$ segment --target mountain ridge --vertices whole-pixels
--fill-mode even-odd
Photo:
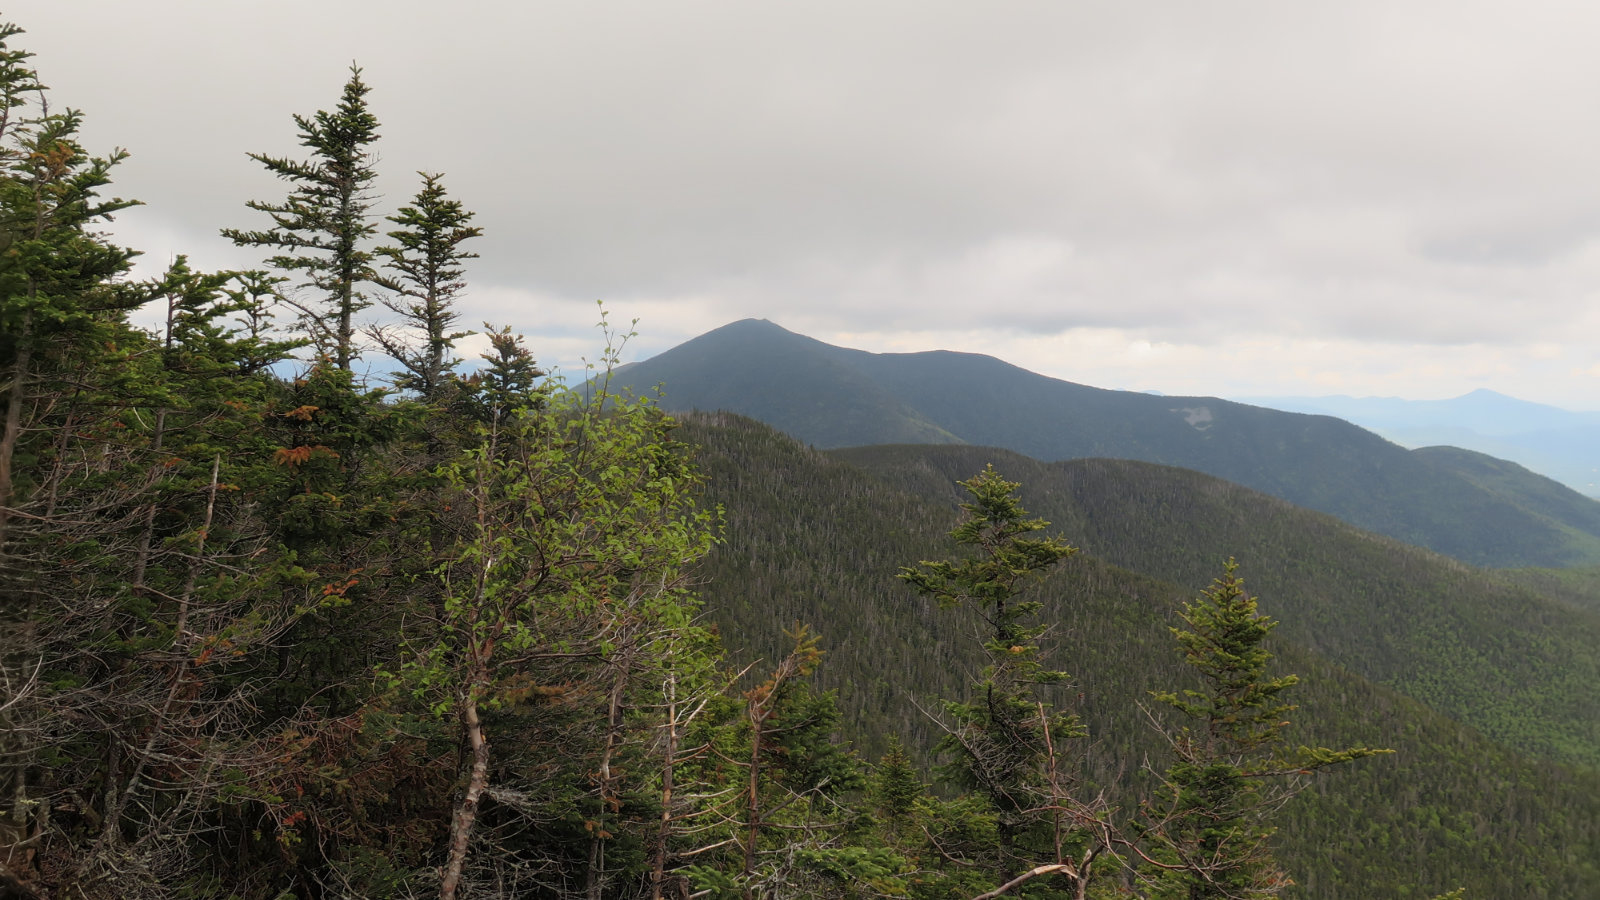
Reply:
[[[1370,430],[1411,449],[1446,444],[1476,451],[1520,464],[1586,495],[1600,497],[1600,412],[1576,411],[1515,398],[1483,387],[1456,398],[1416,401],[1390,397],[1308,396],[1251,397],[1237,398],[1244,402],[1281,410],[1336,415]]]
[[[1504,659],[1491,638],[1496,626],[1470,627],[1477,614],[1554,619],[1533,637],[1595,617],[1560,613],[1524,592],[1497,593],[1481,571],[1191,471],[1104,460],[1044,463],[1004,451],[958,445],[916,445],[821,451],[739,415],[706,413],[683,416],[681,433],[708,477],[706,502],[726,510],[725,538],[708,560],[704,600],[726,643],[747,658],[784,653],[784,629],[799,621],[819,627],[826,652],[818,683],[838,691],[848,722],[869,755],[882,751],[887,735],[900,735],[911,748],[930,748],[941,732],[920,712],[958,694],[981,662],[972,616],[917,598],[893,577],[900,566],[947,555],[961,491],[954,483],[991,460],[1006,478],[1022,481],[1022,503],[1083,551],[1034,592],[1051,627],[1045,653],[1074,679],[1060,699],[1090,727],[1084,763],[1090,788],[1122,782],[1160,750],[1139,707],[1152,689],[1171,689],[1184,670],[1168,630],[1177,607],[1217,573],[1228,553],[1237,550],[1247,584],[1282,626],[1271,640],[1282,667],[1304,679],[1295,690],[1297,741],[1334,746],[1364,743],[1398,751],[1324,778],[1286,810],[1280,822],[1283,858],[1298,882],[1296,897],[1426,898],[1465,884],[1474,896],[1588,897],[1600,888],[1600,773],[1540,759],[1554,744],[1525,756],[1357,671],[1460,658],[1461,667],[1437,673],[1451,681],[1479,681],[1495,694],[1502,665],[1473,671],[1476,656]],[[1423,623],[1457,605],[1470,613],[1461,628],[1430,635],[1408,625],[1405,636],[1430,642],[1426,654],[1351,653],[1351,645],[1387,628],[1364,612],[1362,603],[1379,603]],[[1293,569],[1317,557],[1317,546],[1360,552],[1348,564],[1388,585],[1435,585],[1431,590],[1390,588]],[[1436,652],[1451,633],[1462,636],[1461,653]],[[1561,665],[1565,654],[1552,651],[1537,666]],[[1169,581],[1123,564],[1166,570]],[[1324,644],[1320,652],[1300,642],[1309,633]],[[1545,737],[1559,739],[1568,726],[1553,723]],[[1533,606],[1494,610],[1508,598]],[[1503,722],[1515,740],[1525,725]]]
[[[669,411],[724,410],[750,416],[820,448],[903,443],[995,445],[1041,460],[1101,457],[1131,459],[1195,469],[1341,518],[1353,524],[1480,565],[1562,567],[1600,564],[1600,503],[1520,468],[1502,470],[1495,479],[1474,479],[1431,455],[1407,450],[1364,429],[1331,416],[1286,412],[1210,397],[1165,396],[1097,388],[1040,375],[993,357],[947,350],[881,354],[829,345],[764,320],[745,319],[716,329],[617,374],[636,389],[664,384],[661,406]]]

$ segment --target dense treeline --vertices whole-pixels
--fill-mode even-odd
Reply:
[[[1140,705],[1186,677],[1167,631],[1189,590],[1175,586],[1185,572],[1158,581],[1090,556],[1173,556],[1206,571],[1229,543],[1240,547],[1250,584],[1284,623],[1271,642],[1285,669],[1305,676],[1296,693],[1296,742],[1389,747],[1395,755],[1322,776],[1281,815],[1278,842],[1299,896],[1416,898],[1462,884],[1475,896],[1586,896],[1600,890],[1600,782],[1595,772],[1516,753],[1407,696],[1359,674],[1362,656],[1330,663],[1329,647],[1356,647],[1383,593],[1359,594],[1381,577],[1409,586],[1394,596],[1493,607],[1502,595],[1478,577],[1428,586],[1427,579],[1468,572],[1454,562],[1357,532],[1330,519],[1194,473],[1113,460],[1044,464],[992,449],[924,446],[818,452],[740,416],[685,416],[684,438],[698,447],[710,495],[726,507],[727,535],[707,559],[706,603],[725,631],[752,637],[764,651],[781,640],[766,614],[828,622],[829,655],[817,678],[838,689],[850,732],[874,755],[894,733],[911,746],[930,747],[939,733],[909,700],[926,707],[959,690],[982,662],[969,638],[976,626],[957,611],[942,611],[903,592],[883,564],[883,555],[936,555],[960,493],[944,473],[970,470],[986,458],[1024,479],[1029,506],[1084,549],[1041,586],[1051,659],[1073,676],[1062,696],[1090,728],[1083,769],[1089,782],[1119,792],[1146,759],[1160,760],[1166,750]],[[1373,547],[1365,575],[1338,572],[1336,552],[1344,539]],[[1302,563],[1328,576],[1287,585],[1282,569]],[[1051,472],[1080,470],[1094,474],[1069,481]],[[1143,502],[1141,484],[1165,501]]]
[[[1505,570],[1500,575],[1511,583],[1525,585],[1552,599],[1562,601],[1578,609],[1600,614],[1600,568],[1575,568],[1571,569],[1527,569]]]
[[[130,203],[102,197],[118,157],[92,158],[77,144],[78,114],[53,108],[8,27],[0,60],[0,279],[4,425],[0,438],[0,569],[5,599],[0,665],[1,894],[23,897],[273,897],[463,895],[586,892],[592,897],[681,878],[680,840],[658,801],[657,727],[672,721],[662,673],[680,681],[681,702],[702,701],[723,683],[710,642],[696,627],[683,573],[710,541],[709,518],[693,508],[694,475],[664,418],[640,403],[584,404],[548,385],[514,335],[496,332],[487,364],[469,378],[453,374],[450,326],[471,217],[428,175],[414,202],[389,217],[388,243],[378,244],[369,188],[375,123],[355,72],[336,111],[297,119],[309,161],[256,157],[292,184],[286,202],[251,204],[271,216],[273,230],[230,234],[277,251],[267,272],[197,273],[180,258],[163,277],[143,284],[126,277],[133,252],[109,243],[95,228]],[[396,356],[398,392],[360,384],[350,369],[364,351],[356,316],[378,295],[399,317],[372,337]],[[738,741],[735,713],[721,706],[701,718]],[[154,304],[162,317],[154,332],[131,327],[128,313]],[[680,781],[694,791],[715,778],[688,765]],[[299,315],[291,329],[272,320],[285,307]],[[732,813],[706,824],[731,834]]]
[[[1228,566],[1209,590],[1187,596],[1084,559],[1020,507],[1016,485],[988,470],[971,479],[950,540],[923,540],[952,526],[949,511],[859,485],[857,474],[790,445],[753,464],[753,479],[778,478],[793,453],[837,482],[858,518],[828,521],[790,505],[754,531],[787,536],[748,558],[744,574],[695,568],[720,539],[715,494],[674,422],[647,403],[606,389],[614,354],[581,392],[548,381],[516,334],[490,328],[490,351],[469,374],[454,354],[473,216],[430,172],[410,202],[379,218],[374,148],[380,126],[357,68],[334,109],[294,118],[307,159],[251,155],[286,185],[286,198],[248,203],[265,229],[225,228],[228,238],[266,252],[263,271],[198,273],[181,258],[150,282],[129,277],[132,254],[96,230],[130,202],[105,197],[118,156],[92,157],[76,141],[81,117],[50,104],[10,26],[0,29],[0,475],[0,893],[4,898],[663,897],[1147,898],[1272,896],[1292,885],[1270,842],[1273,814],[1321,768],[1372,754],[1310,747],[1287,730],[1294,677],[1272,674],[1264,642],[1274,626]],[[1131,648],[1093,641],[1093,603],[1047,608],[1037,582],[1062,566],[1099,601],[1181,607],[1173,635],[1137,628],[1139,656],[1170,659],[1154,697],[1158,759],[1092,740],[1091,722],[1138,699],[1079,687],[1054,667],[1111,672]],[[934,641],[904,640],[878,680],[863,680],[848,729],[841,697],[820,674],[824,642],[804,622],[851,634],[832,602],[860,573],[862,547],[874,571],[909,582],[877,597],[883,631],[963,622]],[[809,587],[782,642],[765,640],[768,624],[791,610],[759,609],[760,654],[732,661],[702,614],[696,584],[759,600]],[[907,698],[895,673],[925,657],[967,677]],[[380,353],[390,359],[388,384],[363,384],[354,364]],[[1547,882],[1561,888],[1587,870],[1551,860]],[[882,756],[869,765],[840,735],[860,731]],[[1393,870],[1348,871],[1322,895]],[[849,542],[851,555],[814,553],[817,540]],[[153,307],[161,324],[134,328],[129,314]],[[880,541],[854,522],[904,532]],[[706,453],[711,480],[730,474]]]
[[[990,459],[1031,486],[1034,507],[1093,555],[1112,563],[1177,584],[1193,584],[1210,576],[1217,558],[1232,554],[1249,561],[1253,587],[1284,603],[1285,636],[1370,679],[1398,689],[1516,749],[1570,764],[1600,767],[1600,696],[1590,687],[1600,680],[1600,615],[1548,598],[1437,555],[1361,532],[1338,521],[1198,473],[1124,460],[1076,460],[1045,464],[993,449],[882,447],[837,453],[922,496],[950,498],[949,479]],[[1581,570],[1564,581],[1581,592]]]

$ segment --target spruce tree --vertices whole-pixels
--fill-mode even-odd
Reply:
[[[1049,670],[1040,661],[1038,640],[1046,629],[1030,621],[1042,604],[1018,597],[1034,581],[1077,551],[1058,537],[1029,537],[1049,526],[1043,519],[1029,519],[1015,492],[1020,485],[1004,479],[991,466],[962,484],[972,498],[961,506],[965,517],[949,535],[959,546],[976,548],[976,555],[954,561],[923,561],[918,568],[903,568],[897,577],[943,604],[974,606],[993,632],[983,647],[990,661],[976,685],[972,700],[946,702],[945,737],[938,746],[949,761],[938,771],[944,779],[983,798],[994,812],[997,840],[992,873],[1015,885],[1046,875],[1064,876],[1086,886],[1092,860],[1104,849],[1103,829],[1083,827],[1100,822],[1098,810],[1075,800],[1063,764],[1067,741],[1084,733],[1076,716],[1052,711],[1037,688],[1065,680],[1065,673]]]
[[[460,244],[482,234],[482,229],[469,224],[474,214],[457,201],[449,198],[438,174],[423,172],[423,185],[412,203],[387,219],[401,227],[387,233],[394,243],[376,250],[396,276],[380,278],[380,283],[398,296],[381,300],[384,305],[402,318],[402,327],[420,339],[420,343],[395,333],[394,328],[374,327],[369,333],[405,370],[396,377],[396,387],[415,392],[426,399],[433,399],[458,361],[449,356],[456,341],[472,332],[450,330],[460,315],[454,304],[465,286],[461,265],[478,254],[463,250]]]
[[[896,827],[910,816],[917,802],[925,793],[925,788],[898,736],[891,735],[886,752],[881,756],[871,781],[873,807],[885,824]]]
[[[1258,610],[1256,600],[1246,592],[1231,558],[1219,578],[1179,613],[1184,626],[1171,629],[1186,660],[1201,677],[1202,689],[1154,693],[1156,699],[1183,714],[1191,723],[1169,735],[1176,759],[1167,770],[1159,794],[1143,808],[1152,851],[1140,855],[1152,866],[1153,897],[1216,900],[1275,896],[1293,881],[1277,866],[1270,849],[1271,815],[1304,786],[1306,777],[1318,769],[1384,752],[1371,749],[1288,748],[1284,744],[1285,716],[1295,708],[1279,696],[1299,681],[1294,675],[1268,675],[1272,655],[1262,644],[1278,623]]]
[[[378,121],[368,107],[360,68],[353,65],[340,102],[333,112],[320,111],[311,117],[294,115],[302,145],[313,151],[310,160],[300,161],[253,152],[250,157],[293,187],[283,203],[252,201],[246,205],[269,215],[274,226],[265,232],[223,228],[222,234],[239,245],[266,247],[280,251],[267,259],[271,267],[300,275],[300,285],[321,296],[285,299],[298,309],[311,341],[341,369],[348,370],[358,354],[354,316],[371,303],[361,287],[375,280],[373,251],[364,246],[377,230],[371,219],[376,174],[371,146],[378,137]]]

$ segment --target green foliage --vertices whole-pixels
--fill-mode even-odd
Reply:
[[[875,811],[891,827],[898,826],[910,816],[918,799],[924,795],[925,787],[898,737],[890,736],[887,751],[880,758],[872,777],[872,800]]]
[[[1252,560],[1252,583],[1265,595],[1283,597],[1288,614],[1277,637],[1311,648],[1359,675],[1401,691],[1519,751],[1558,762],[1590,768],[1600,767],[1600,695],[1587,688],[1600,680],[1600,619],[1574,602],[1557,602],[1505,580],[1194,472],[1122,460],[1081,460],[1046,464],[992,450],[952,448],[873,448],[839,452],[841,458],[867,467],[891,484],[943,502],[951,493],[943,478],[957,478],[992,459],[1031,484],[1040,513],[1068,531],[1087,555],[1174,584],[1204,584],[1212,578],[1215,561],[1234,555]]]
[[[887,848],[877,847],[848,846],[835,849],[800,849],[795,853],[797,865],[821,876],[827,896],[840,898],[903,897],[908,889],[905,858]]]
[[[708,609],[735,655],[783,653],[781,621],[829,622],[830,653],[814,677],[821,687],[838,687],[846,732],[872,754],[882,754],[889,734],[903,735],[909,748],[931,747],[942,735],[918,708],[937,709],[939,698],[962,696],[987,658],[974,635],[990,631],[971,607],[942,609],[932,599],[889,600],[905,593],[893,576],[898,560],[936,557],[949,545],[942,526],[963,499],[952,484],[992,461],[1029,486],[1029,508],[1054,522],[1085,550],[1059,567],[1036,594],[1053,629],[1041,639],[1046,657],[1066,659],[1074,672],[1073,706],[1091,731],[1080,746],[1084,794],[1104,792],[1125,810],[1150,789],[1138,766],[1147,757],[1163,770],[1169,749],[1139,710],[1151,691],[1191,683],[1172,646],[1171,611],[1193,595],[1176,583],[1206,584],[1231,550],[1251,559],[1253,588],[1283,598],[1283,623],[1267,640],[1282,666],[1302,676],[1289,745],[1392,747],[1395,755],[1321,779],[1284,806],[1275,837],[1279,863],[1294,876],[1298,897],[1411,898],[1466,884],[1474,896],[1584,897],[1600,889],[1600,778],[1591,771],[1519,753],[1375,680],[1427,669],[1453,651],[1416,628],[1428,619],[1449,619],[1461,644],[1480,648],[1460,670],[1486,694],[1522,677],[1510,649],[1486,652],[1485,644],[1532,632],[1563,657],[1522,657],[1537,673],[1568,672],[1587,655],[1582,623],[1525,593],[1492,586],[1483,574],[1196,474],[1109,459],[1047,465],[998,451],[952,446],[817,452],[750,420],[719,414],[686,416],[683,430],[708,478],[708,502],[723,505],[728,528],[708,560],[703,591]],[[1474,683],[1409,677],[1406,685],[1427,685],[1441,701]],[[1582,724],[1593,693],[1552,688]],[[1505,702],[1502,708],[1522,716],[1539,710]]]
[[[395,244],[381,247],[376,252],[397,276],[376,279],[399,297],[383,299],[382,303],[401,318],[404,329],[414,335],[410,343],[393,329],[375,326],[369,333],[404,370],[396,379],[396,386],[430,400],[436,399],[458,361],[449,356],[456,341],[472,333],[450,330],[460,316],[455,304],[465,286],[461,265],[478,256],[461,248],[463,242],[482,235],[482,229],[468,224],[474,215],[458,201],[449,198],[438,174],[422,173],[423,184],[412,203],[387,219],[400,227],[386,234]]]
[[[1154,894],[1198,900],[1275,896],[1291,882],[1274,860],[1269,844],[1274,828],[1271,817],[1302,785],[1302,777],[1324,767],[1374,755],[1377,751],[1361,748],[1338,751],[1303,747],[1292,753],[1283,752],[1284,716],[1293,709],[1278,696],[1299,681],[1294,675],[1271,677],[1266,671],[1272,655],[1262,644],[1277,623],[1259,612],[1230,558],[1223,573],[1198,599],[1185,604],[1179,617],[1187,627],[1171,629],[1188,664],[1202,678],[1203,689],[1154,693],[1155,698],[1194,721],[1171,736],[1175,760],[1166,772],[1157,796],[1143,806],[1146,833],[1152,845]]]
[[[25,115],[12,104],[0,203],[4,205],[0,285],[6,377],[4,436],[0,442],[0,586],[9,599],[0,632],[0,665],[7,688],[0,782],[14,799],[6,826],[49,852],[29,851],[15,876],[30,882],[50,871],[65,891],[134,892],[141,878],[182,880],[188,863],[170,848],[225,792],[249,783],[240,766],[258,750],[238,726],[257,695],[248,673],[295,619],[276,599],[284,567],[258,509],[272,465],[263,455],[259,416],[273,386],[261,373],[288,345],[251,330],[247,322],[260,309],[239,278],[193,271],[181,257],[153,283],[126,281],[131,252],[109,244],[91,228],[130,203],[97,199],[119,157],[90,159],[74,140],[81,121],[76,113]],[[164,322],[156,335],[132,329],[124,318],[129,308],[150,299],[163,304]]]
[[[955,760],[941,771],[953,782],[981,791],[1003,812],[1003,833],[1022,828],[1024,813],[1033,805],[1046,730],[1059,739],[1071,736],[1078,726],[1069,718],[1040,716],[1032,686],[1060,681],[1065,674],[1046,670],[1038,659],[1037,640],[1046,627],[1024,624],[1038,613],[1041,603],[1017,599],[1026,584],[1077,551],[1056,537],[1028,538],[1049,526],[1043,519],[1028,519],[1015,493],[1019,484],[1003,480],[991,467],[960,484],[972,497],[961,505],[963,519],[949,535],[958,546],[975,548],[978,555],[957,561],[923,561],[918,568],[902,568],[898,577],[920,593],[948,606],[967,602],[977,607],[993,631],[983,646],[990,662],[976,688],[974,701],[945,705],[955,723],[940,748]]]
[[[279,251],[267,260],[274,269],[301,275],[301,286],[311,288],[319,297],[290,301],[299,311],[309,340],[340,369],[349,370],[358,353],[354,315],[371,304],[360,286],[375,281],[374,252],[364,245],[378,228],[370,220],[376,174],[371,146],[378,137],[378,121],[367,105],[368,88],[354,65],[335,111],[319,111],[313,116],[294,115],[302,145],[310,149],[312,158],[304,162],[255,152],[249,155],[269,172],[293,185],[289,196],[281,203],[251,201],[247,206],[270,216],[274,226],[265,232],[226,228],[221,233],[238,245],[270,248]]]
[[[549,403],[513,410],[505,421],[485,426],[482,438],[443,469],[446,503],[457,520],[455,544],[440,549],[436,573],[442,584],[440,620],[446,641],[428,648],[407,670],[419,685],[451,695],[454,690],[437,686],[459,664],[444,662],[467,645],[482,644],[482,654],[504,653],[513,667],[542,652],[575,653],[594,642],[594,650],[615,654],[620,629],[687,624],[692,613],[681,585],[682,572],[709,548],[710,516],[693,508],[696,477],[668,437],[672,423],[641,400],[619,403],[606,410],[545,388],[541,393]]]
[[[970,602],[980,606],[994,627],[994,653],[1015,654],[1014,644],[1037,637],[1035,629],[1024,629],[1019,623],[1039,610],[1038,602],[1014,602],[1024,583],[1077,551],[1056,538],[1024,538],[1049,526],[1041,519],[1028,519],[1014,492],[1021,485],[1003,480],[989,465],[980,475],[959,483],[973,498],[960,506],[965,517],[949,536],[959,546],[977,548],[980,556],[960,561],[924,561],[919,568],[904,568],[898,576],[919,592],[947,604]]]
[[[459,384],[461,392],[458,404],[471,416],[481,423],[494,423],[513,409],[538,408],[548,400],[536,384],[546,374],[523,345],[520,336],[513,334],[507,326],[495,330],[486,324],[487,334],[492,347],[483,357],[487,364]]]
[[[1577,609],[1600,614],[1600,567],[1585,568],[1549,569],[1525,569],[1503,570],[1497,573],[1507,583],[1524,586],[1543,596],[1566,603]]]
[[[949,536],[958,546],[975,548],[976,555],[957,561],[923,561],[918,568],[903,568],[897,576],[920,593],[946,605],[975,605],[993,633],[983,645],[989,661],[967,701],[947,701],[943,708],[949,720],[937,749],[950,760],[939,770],[944,780],[984,797],[996,812],[1000,857],[993,873],[1002,880],[1044,857],[1061,863],[1066,831],[1076,832],[1094,815],[1067,793],[1071,779],[1062,762],[1068,741],[1086,733],[1076,716],[1048,711],[1038,687],[1063,681],[1066,674],[1046,669],[1038,659],[1038,641],[1046,626],[1026,624],[1042,609],[1041,602],[1018,600],[1024,588],[1077,551],[1057,537],[1026,537],[1044,530],[1049,523],[1027,517],[1016,494],[1019,484],[1002,479],[989,465],[979,475],[960,483],[972,499],[961,504],[963,518]],[[1086,814],[1076,824],[1065,821],[1069,811]],[[1078,844],[1080,835],[1065,838]]]
[[[713,900],[738,900],[741,895],[740,885],[736,877],[715,867],[703,865],[686,866],[682,871],[691,885],[696,897],[707,897]]]
[[[272,273],[200,273],[183,258],[148,283],[128,279],[131,254],[94,230],[130,203],[102,197],[120,153],[97,159],[78,146],[79,115],[50,112],[12,26],[0,26],[0,693],[0,894],[88,897],[574,896],[901,897],[971,899],[1050,859],[1011,895],[1042,900],[1077,894],[1092,855],[1109,849],[1112,812],[1154,795],[1146,852],[1161,862],[1265,831],[1272,784],[1366,752],[1285,747],[1385,743],[1404,752],[1286,801],[1273,839],[1306,897],[1413,897],[1463,883],[1482,896],[1592,896],[1600,879],[1600,775],[1518,754],[1375,680],[1399,686],[1517,746],[1580,763],[1592,749],[1592,625],[1580,603],[1561,604],[1186,473],[1107,462],[1048,467],[1012,457],[1037,501],[1103,559],[1078,555],[1017,503],[1014,485],[986,469],[955,496],[949,473],[973,471],[971,448],[865,450],[846,456],[878,476],[731,416],[698,417],[682,430],[652,402],[611,391],[615,347],[586,391],[560,391],[510,329],[491,329],[489,365],[469,378],[452,377],[450,351],[470,216],[430,175],[381,250],[370,251],[373,119],[356,71],[336,111],[296,118],[311,161],[254,157],[292,185],[284,204],[252,204],[274,227],[229,236],[275,250]],[[1166,624],[1182,584],[1221,544],[1248,553],[1292,604],[1276,634],[1230,575],[1188,610],[1180,633],[1202,675],[1168,700],[1194,719],[1162,781],[1135,764],[1162,755],[1135,711],[1152,686],[1183,683]],[[405,396],[369,389],[350,372],[363,283],[387,285],[412,335],[394,340]],[[868,417],[922,440],[958,440],[909,405],[881,406],[903,387],[859,371],[839,381],[861,392],[836,418],[842,435]],[[937,736],[919,707],[945,710],[948,783],[928,796],[921,753]],[[1282,725],[1284,680],[1265,675],[1267,646],[1306,677],[1297,725]],[[940,524],[965,499],[954,558],[895,574],[899,561],[940,555]],[[1053,711],[1070,690],[1045,659],[1071,659],[1083,720]],[[801,372],[816,346],[769,355],[772,372]],[[286,335],[273,320],[280,299],[305,313],[303,335]],[[308,340],[325,354],[292,374],[279,363]],[[826,621],[831,653],[806,629],[780,634],[784,621]],[[128,310],[154,300],[153,330],[130,327]],[[974,380],[946,388],[966,395],[1016,386]],[[869,778],[850,741],[883,754]],[[1105,880],[1088,897],[1143,889]],[[310,295],[279,297],[293,277]]]
[[[1196,600],[1185,604],[1179,616],[1188,628],[1172,628],[1186,662],[1202,676],[1207,686],[1205,691],[1160,692],[1155,695],[1158,700],[1207,725],[1206,741],[1223,744],[1241,754],[1276,743],[1285,724],[1279,720],[1293,708],[1277,699],[1278,694],[1299,681],[1292,675],[1269,678],[1265,672],[1272,655],[1262,644],[1278,623],[1257,611],[1256,599],[1245,592],[1235,561],[1229,559],[1223,574]]]
[[[497,869],[531,865],[531,860],[575,868],[596,884],[613,868],[638,870],[645,857],[638,830],[650,811],[642,805],[651,788],[636,732],[655,724],[637,708],[664,675],[662,659],[688,655],[695,607],[683,574],[709,548],[711,516],[693,505],[697,477],[669,436],[673,424],[644,401],[622,400],[603,406],[543,387],[538,404],[516,408],[482,427],[479,438],[441,471],[449,544],[437,550],[437,590],[429,616],[439,629],[405,635],[398,679],[428,710],[461,723],[462,775],[468,798],[455,807],[450,878],[459,878],[477,827],[479,795],[504,786],[516,792],[536,823],[545,845],[502,854],[486,864]],[[559,758],[543,758],[551,748],[561,748]],[[490,757],[490,743],[506,747]]]

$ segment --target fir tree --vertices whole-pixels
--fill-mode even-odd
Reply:
[[[1005,480],[991,466],[962,484],[972,498],[961,506],[965,517],[949,535],[960,546],[977,548],[977,555],[956,561],[925,561],[917,568],[902,568],[898,578],[943,604],[973,605],[993,631],[983,647],[990,660],[969,702],[946,702],[946,735],[938,747],[950,759],[939,771],[947,781],[980,794],[994,810],[998,841],[994,875],[1008,877],[1024,866],[1028,870],[1007,882],[1016,884],[1047,875],[1064,875],[1086,886],[1092,861],[1104,847],[1103,829],[1083,828],[1099,821],[1097,810],[1074,799],[1063,765],[1066,742],[1084,732],[1076,716],[1051,711],[1036,688],[1065,680],[1065,673],[1046,669],[1039,660],[1038,640],[1046,628],[1028,623],[1042,604],[1018,598],[1028,585],[1077,550],[1057,537],[1028,537],[1049,527],[1043,519],[1030,519],[1015,493],[1019,485]]]
[[[1204,689],[1154,693],[1156,698],[1193,721],[1170,736],[1176,759],[1166,772],[1160,794],[1145,806],[1146,825],[1154,849],[1143,857],[1152,864],[1155,897],[1212,900],[1274,896],[1292,882],[1277,865],[1270,850],[1271,815],[1305,785],[1305,777],[1318,769],[1384,752],[1368,749],[1284,748],[1285,715],[1294,709],[1279,696],[1299,681],[1294,675],[1270,676],[1267,671],[1272,655],[1262,644],[1278,623],[1257,610],[1257,601],[1246,592],[1231,558],[1221,577],[1179,613],[1184,626],[1171,629],[1187,661],[1201,677]]]
[[[280,251],[267,260],[273,268],[302,274],[300,286],[313,289],[320,297],[289,301],[298,309],[311,341],[340,368],[348,371],[358,354],[354,316],[371,304],[361,287],[375,280],[374,253],[364,246],[377,229],[371,220],[375,174],[372,145],[378,137],[378,120],[369,110],[360,68],[353,65],[340,102],[333,112],[320,111],[311,117],[294,115],[302,145],[311,149],[313,157],[305,162],[255,152],[249,155],[274,175],[294,186],[281,204],[253,200],[246,205],[271,216],[273,227],[265,232],[223,228],[222,234],[238,244],[271,248]]]
[[[886,823],[897,825],[910,816],[917,802],[925,793],[924,786],[898,736],[891,736],[886,752],[880,758],[871,781],[872,799],[876,812],[881,815]]]
[[[460,316],[455,304],[465,285],[461,264],[478,256],[461,248],[463,242],[482,234],[482,229],[468,224],[474,215],[458,201],[448,198],[439,174],[421,173],[423,185],[411,204],[388,219],[400,227],[387,233],[395,243],[376,250],[396,277],[382,277],[379,282],[398,296],[381,300],[384,305],[402,318],[402,327],[421,340],[409,340],[384,327],[373,327],[368,333],[405,369],[396,379],[396,386],[433,400],[458,361],[449,356],[456,341],[472,332],[450,330]]]
[[[484,423],[491,423],[501,419],[512,410],[520,408],[542,408],[547,401],[546,392],[540,390],[536,383],[547,373],[539,367],[531,354],[523,344],[521,336],[513,333],[508,325],[496,330],[485,323],[492,349],[480,356],[488,364],[464,381],[462,402],[473,417]]]

